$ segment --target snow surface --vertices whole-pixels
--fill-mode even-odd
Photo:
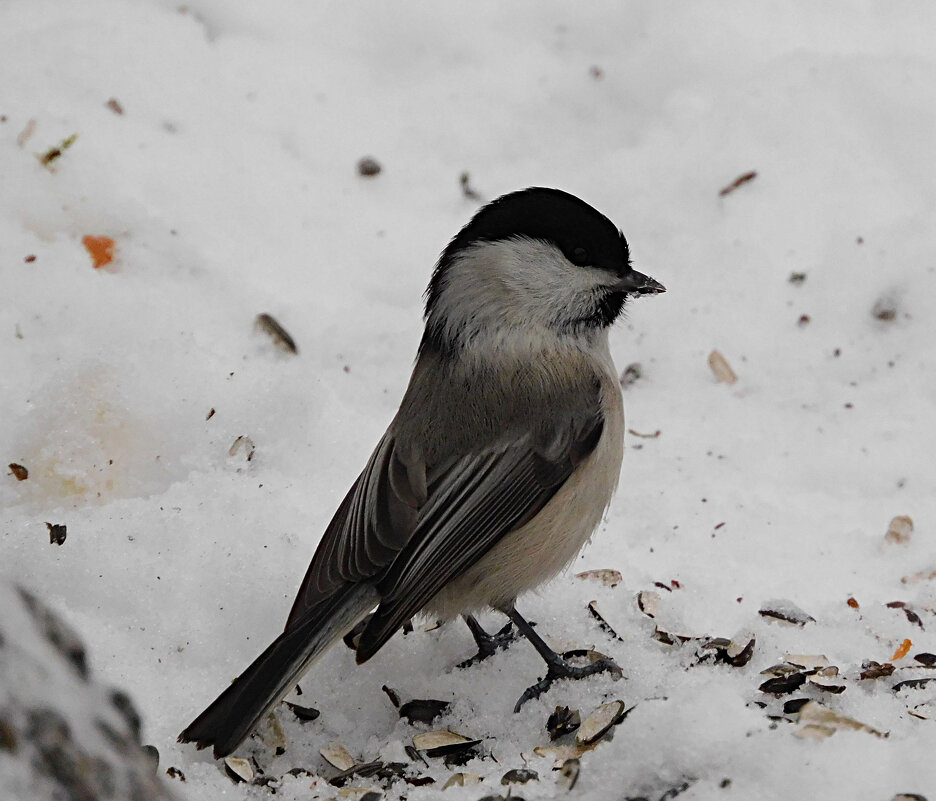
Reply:
[[[452,670],[473,648],[464,626],[396,637],[363,668],[339,646],[303,681],[300,701],[323,711],[303,727],[285,709],[286,755],[255,745],[267,775],[298,767],[329,776],[317,750],[337,740],[359,759],[407,760],[402,748],[419,729],[399,719],[380,685],[409,697],[456,701],[438,725],[484,740],[486,758],[452,770],[433,760],[434,787],[392,786],[388,798],[433,799],[455,769],[481,774],[486,783],[444,791],[454,801],[501,793],[500,775],[529,761],[541,781],[514,789],[522,798],[654,799],[688,782],[680,799],[890,799],[900,791],[936,795],[936,685],[894,692],[896,680],[931,675],[912,656],[936,650],[936,578],[901,579],[936,572],[936,326],[936,48],[936,6],[922,2],[868,3],[333,3],[146,0],[14,0],[0,5],[0,457],[30,469],[27,481],[0,480],[2,575],[30,587],[83,632],[97,676],[131,691],[145,719],[145,739],[188,778],[174,789],[187,799],[266,798],[267,788],[233,784],[205,753],[175,744],[175,735],[276,635],[322,529],[397,407],[421,331],[421,295],[438,251],[479,206],[458,187],[462,170],[485,198],[528,185],[559,186],[586,199],[624,228],[637,266],[667,284],[666,295],[636,301],[610,336],[618,367],[639,361],[644,375],[624,391],[629,427],[652,438],[629,435],[619,493],[593,543],[573,568],[618,568],[624,582],[612,589],[566,575],[519,605],[558,646],[593,645],[617,658],[627,677],[559,686],[514,716],[509,708],[543,666],[523,642],[468,671]],[[770,720],[783,703],[758,691],[762,670],[790,654],[824,654],[845,675],[845,693],[800,692],[889,736],[840,729],[825,740],[797,737],[803,723]],[[588,711],[615,697],[637,707],[602,745],[583,756],[579,784],[568,794],[533,748],[548,743],[544,720],[558,703]],[[641,589],[660,593],[659,627],[671,632],[730,637],[752,631],[757,649],[746,667],[693,663],[697,645],[664,646],[634,600]],[[276,794],[281,799],[329,798],[339,792],[320,779],[286,775]],[[260,311],[274,314],[299,344],[298,358],[281,353],[251,322]],[[91,233],[116,239],[118,260],[96,272],[80,240]],[[800,607],[816,622],[786,628],[757,614],[770,601]],[[858,680],[863,660],[889,661],[906,638],[913,644],[889,679]],[[716,381],[706,362],[717,347],[740,377],[733,387]],[[906,545],[884,541],[894,515],[911,515],[916,527]],[[75,133],[80,136],[48,170],[34,157]],[[593,598],[624,641],[610,638],[585,611]],[[241,434],[257,445],[250,463],[227,452]],[[374,179],[357,175],[356,162],[370,154],[384,167]],[[45,522],[68,524],[65,545],[50,546]],[[758,176],[724,197],[718,190],[752,169]],[[888,321],[871,313],[879,301],[896,312]]]

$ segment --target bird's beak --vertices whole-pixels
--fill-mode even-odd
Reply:
[[[629,294],[646,295],[662,293],[666,291],[664,286],[654,279],[634,270],[632,270],[617,283],[616,288]]]

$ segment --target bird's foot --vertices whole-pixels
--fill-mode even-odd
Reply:
[[[554,682],[561,679],[581,679],[599,673],[605,672],[610,673],[615,680],[623,678],[623,672],[613,659],[595,651],[579,649],[563,653],[561,657],[557,654],[552,655],[556,658],[547,660],[548,667],[546,676],[535,684],[529,687],[518,700],[514,708],[514,713],[519,712],[522,706],[529,700],[537,698],[549,690]],[[569,664],[568,659],[586,657],[594,659],[590,664],[579,666]]]
[[[499,650],[503,650],[520,637],[520,633],[514,630],[513,624],[509,622],[494,635],[489,634],[484,630],[473,616],[467,615],[465,619],[478,647],[478,652],[472,657],[458,664],[457,669],[467,668],[479,663],[491,656]]]

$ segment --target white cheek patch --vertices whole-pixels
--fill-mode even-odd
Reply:
[[[508,329],[555,334],[593,311],[595,290],[610,284],[614,277],[599,270],[571,264],[555,246],[542,241],[519,237],[510,240],[477,244],[464,256],[450,265],[437,300],[437,320],[448,335],[474,337]]]

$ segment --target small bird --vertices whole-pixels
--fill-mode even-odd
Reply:
[[[516,598],[554,577],[573,560],[598,526],[617,485],[623,452],[624,416],[619,382],[609,349],[607,332],[630,296],[663,293],[663,285],[632,268],[626,238],[608,218],[575,196],[556,189],[533,187],[505,195],[482,207],[442,251],[425,295],[425,327],[413,371],[398,412],[326,528],[303,580],[282,634],[180,734],[179,741],[212,748],[216,758],[231,754],[332,643],[352,632],[357,664],[369,660],[405,622],[420,613],[444,621],[464,616],[484,658],[507,640],[512,622],[548,664],[546,677],[526,691],[515,707],[547,690],[553,681],[621,670],[607,657],[584,667],[574,665],[552,650],[515,608]],[[489,608],[505,614],[510,622],[498,635],[487,635],[473,615]]]

